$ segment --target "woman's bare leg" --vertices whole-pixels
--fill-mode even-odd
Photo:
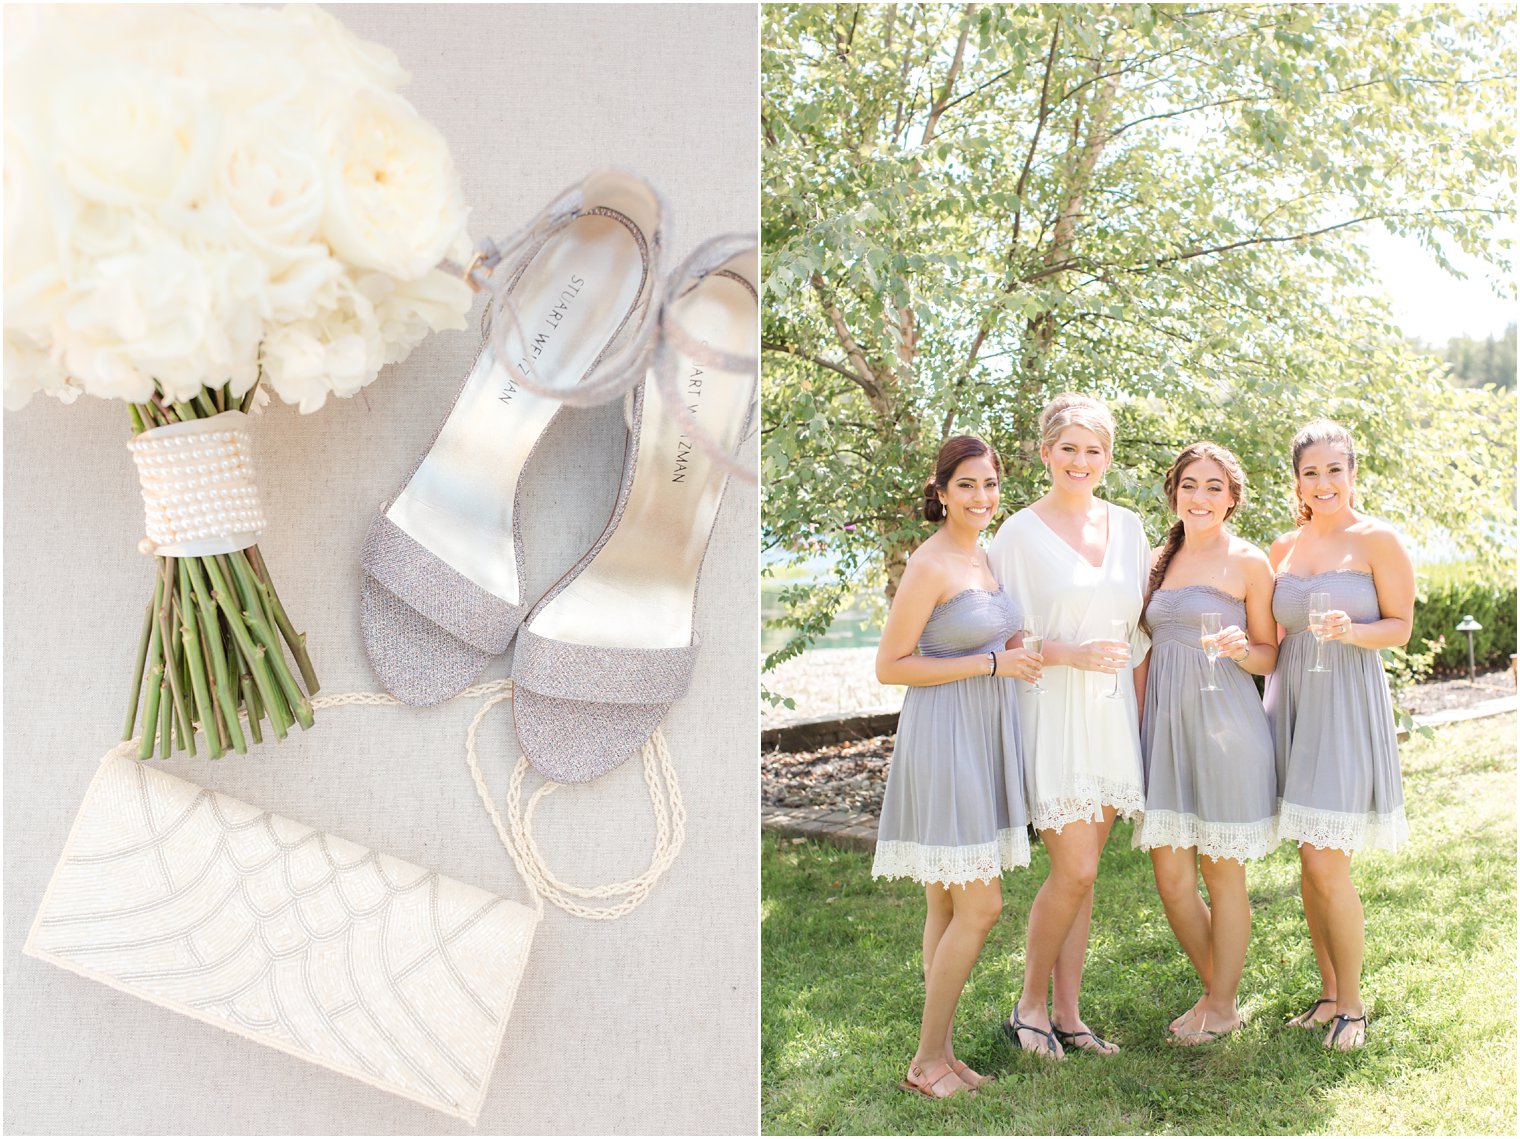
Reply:
[[[1200,978],[1203,994],[1189,1009],[1171,1021],[1169,1031],[1176,1032],[1191,1019],[1210,991],[1213,970],[1210,939],[1210,913],[1199,892],[1196,847],[1180,848],[1164,846],[1152,848],[1150,852],[1157,887],[1168,922],[1182,949]]]
[[[1305,844],[1300,847],[1303,892],[1306,898],[1313,896],[1318,907],[1325,955],[1329,959],[1330,973],[1325,977],[1323,962],[1321,968],[1325,984],[1333,985],[1336,998],[1335,1015],[1364,1016],[1364,1005],[1359,989],[1364,951],[1364,913],[1362,903],[1350,877],[1351,854],[1333,849],[1322,849]],[[1353,1024],[1342,1029],[1333,1046],[1342,1049],[1359,1048],[1365,1039],[1364,1024]],[[1315,943],[1316,957],[1321,960],[1321,945]],[[1326,1043],[1331,1043],[1327,1032]]]
[[[1201,861],[1201,871],[1209,893],[1211,921],[1210,949],[1213,968],[1212,982],[1200,1007],[1205,1016],[1193,1025],[1196,1029],[1217,1032],[1228,1031],[1240,1022],[1237,1006],[1238,991],[1250,935],[1252,915],[1246,885],[1244,864],[1236,860],[1205,857]]]
[[[956,1006],[965,983],[986,939],[1001,910],[1001,883],[995,880],[990,882],[975,881],[943,890],[950,900],[952,916],[929,954],[926,919],[925,1003],[918,1048],[913,1062],[928,1074],[951,1061],[948,1045]]]
[[[1102,823],[1082,822],[1069,824],[1060,831],[1048,830],[1040,832],[1050,857],[1051,870],[1032,903],[1028,924],[1023,985],[1016,1007],[1020,1020],[1047,1031],[1050,1027],[1047,999],[1062,950],[1080,914],[1090,912],[1091,894],[1101,851],[1114,817],[1113,809],[1107,809]],[[1046,1043],[1026,1034],[1018,1041],[1025,1050],[1042,1051]],[[1085,922],[1082,943],[1085,947]]]

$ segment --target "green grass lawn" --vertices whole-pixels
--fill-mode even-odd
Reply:
[[[1318,995],[1313,959],[1298,897],[1296,855],[1286,846],[1248,872],[1255,924],[1240,997],[1247,1027],[1217,1044],[1184,1050],[1162,1042],[1166,1022],[1194,1000],[1196,980],[1166,925],[1145,852],[1130,850],[1131,827],[1117,824],[1101,863],[1083,1003],[1085,1020],[1125,1049],[1113,1058],[1079,1053],[1058,1065],[1013,1052],[997,1031],[1022,966],[1022,938],[1028,907],[1048,865],[1038,846],[1030,868],[1003,876],[1005,908],[961,999],[956,1034],[958,1056],[999,1081],[975,1097],[937,1103],[897,1089],[917,1041],[923,890],[912,883],[871,881],[869,855],[768,836],[763,848],[762,1128],[766,1133],[945,1134],[1516,1134],[1515,716],[1508,715],[1439,729],[1436,739],[1405,744],[1402,755],[1412,844],[1398,854],[1365,853],[1352,866],[1368,917],[1364,990],[1371,1012],[1368,1046],[1358,1053],[1332,1054],[1319,1045],[1320,1034],[1284,1028],[1283,1021]]]

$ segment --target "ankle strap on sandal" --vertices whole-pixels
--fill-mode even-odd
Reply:
[[[483,238],[467,266],[445,263],[474,289],[491,294],[482,316],[482,336],[491,342],[499,362],[518,387],[572,406],[585,407],[606,403],[630,390],[644,377],[653,355],[658,322],[656,315],[661,259],[669,225],[669,212],[663,196],[641,177],[626,171],[611,169],[593,173],[560,193],[524,227],[502,242]],[[621,324],[585,373],[568,384],[545,384],[521,367],[516,353],[508,349],[508,338],[514,334],[520,344],[527,341],[512,293],[535,257],[553,237],[577,220],[590,216],[606,217],[625,226],[638,244],[642,269],[637,291]]]

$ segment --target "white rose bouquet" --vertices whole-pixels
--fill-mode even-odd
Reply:
[[[144,622],[124,739],[131,737],[145,703],[140,757],[194,748],[198,728],[212,757],[246,748],[240,710],[256,743],[265,718],[280,738],[294,722],[309,727],[316,678],[254,543],[264,523],[247,456],[247,414],[273,393],[305,413],[357,392],[434,330],[464,328],[472,291],[446,264],[471,254],[461,189],[444,139],[396,92],[409,78],[388,49],[359,40],[321,9],[172,6],[8,7],[5,12],[4,401],[17,409],[39,391],[70,403],[82,393],[128,402],[148,521],[143,550],[156,554],[157,580]],[[286,663],[287,645],[306,690]]]

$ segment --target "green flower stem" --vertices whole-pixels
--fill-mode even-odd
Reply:
[[[155,597],[146,609],[136,656],[128,711],[122,736],[123,741],[130,740],[135,728],[148,649],[154,624],[153,615],[160,599],[161,579],[155,578]]]
[[[160,680],[160,693],[158,705],[158,759],[168,759],[171,752],[172,720],[172,702],[167,695],[167,684]]]
[[[193,594],[200,609],[200,625],[205,634],[213,677],[212,692],[216,700],[227,736],[236,754],[246,754],[247,744],[238,722],[238,688],[235,674],[229,668],[213,592],[207,585],[200,558],[191,558],[184,561],[191,580]]]
[[[212,714],[221,740],[240,754],[245,754],[246,745],[239,730],[234,740],[233,730],[229,730],[224,704],[231,709],[234,727],[237,722],[237,695],[236,690],[228,697],[218,689],[214,662],[210,647],[213,642],[220,648],[220,637],[209,636],[203,618],[197,620],[197,636],[202,663],[207,675]],[[196,607],[203,615],[205,611],[196,597]],[[217,632],[214,624],[211,632]],[[193,577],[190,584],[193,591]]]
[[[277,594],[270,574],[258,548],[256,544],[244,551],[263,594],[266,607],[273,618],[290,650],[300,671],[308,696],[315,695],[320,689],[320,684],[305,648],[305,634],[296,632]]]
[[[253,643],[241,612],[237,608],[235,596],[224,577],[217,558],[207,557],[202,560],[213,587],[213,594],[226,620],[240,654],[247,663],[260,696],[270,711],[271,722],[277,737],[283,740],[291,723],[279,702],[279,687],[271,673],[264,648]]]
[[[303,730],[313,725],[313,715],[309,700],[302,694],[284,659],[282,646],[278,636],[265,613],[259,584],[246,558],[238,551],[227,557],[230,564],[252,633],[268,654],[267,658],[289,706]]]
[[[187,749],[191,755],[195,754],[186,701],[181,682],[182,656],[179,640],[173,636],[174,562],[174,558],[162,558],[159,564],[165,580],[165,598],[158,611],[162,639],[165,646],[165,674],[169,687],[175,721]]]
[[[148,692],[144,714],[144,727],[138,750],[137,759],[149,759],[153,753],[156,729],[159,721],[159,711],[162,692],[163,662],[160,624],[154,619],[147,656],[148,670],[146,677]],[[155,599],[155,611],[158,603]]]
[[[146,612],[137,648],[125,739],[143,722],[139,758],[164,757],[181,748],[194,755],[198,729],[212,758],[220,758],[229,747],[240,754],[246,753],[248,740],[239,717],[245,704],[253,743],[263,742],[261,723],[266,714],[277,738],[283,738],[294,723],[309,728],[314,720],[310,696],[319,685],[301,633],[295,631],[259,550],[185,559],[159,558],[153,600]],[[135,434],[171,424],[209,418],[231,408],[249,411],[257,397],[258,383],[238,398],[228,385],[202,388],[190,400],[171,400],[161,389],[141,403],[127,405]],[[294,664],[285,658],[287,644]]]
[[[204,388],[195,396],[193,403],[202,418],[209,418],[219,413],[218,409]]]
[[[244,672],[241,677],[241,683],[244,699],[244,703],[248,711],[249,727],[255,743],[262,743],[262,737],[259,722],[262,717],[263,712],[254,683],[250,674]]]
[[[294,718],[284,699],[282,691],[276,683],[273,692],[273,704],[264,699],[256,682],[254,687],[256,695],[260,695],[259,710],[268,717],[271,725],[277,729],[278,738],[283,738],[283,731],[294,723]],[[253,678],[251,658],[244,656],[241,648],[234,642],[234,650],[237,656],[242,675]]]
[[[187,563],[182,559],[178,564],[179,603],[176,607],[181,619],[182,638],[198,720],[205,737],[210,758],[219,759],[225,751],[218,726],[214,702],[210,699],[206,663],[201,655],[198,623]]]

